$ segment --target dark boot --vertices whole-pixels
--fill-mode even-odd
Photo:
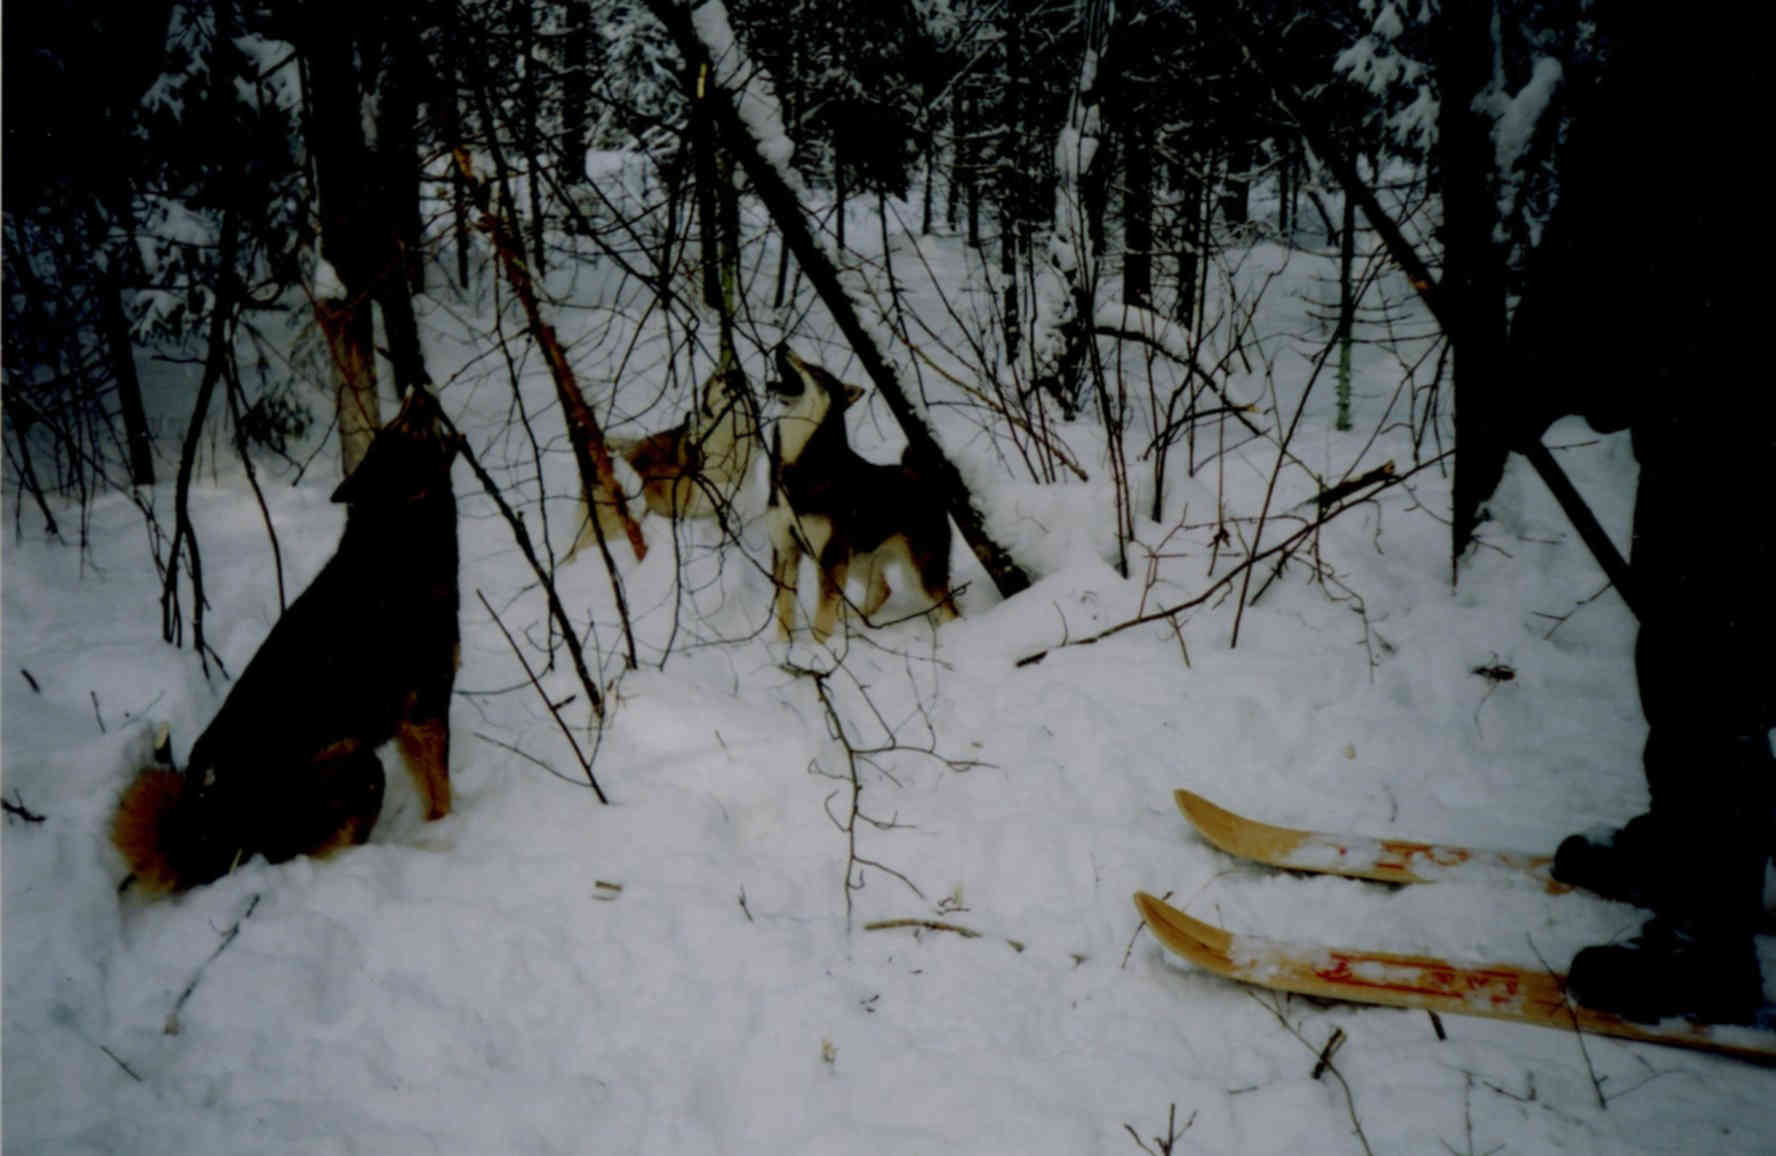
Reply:
[[[1606,835],[1575,834],[1560,842],[1551,871],[1556,880],[1591,892],[1602,897],[1647,908],[1658,908],[1671,884],[1671,839],[1651,813],[1636,817],[1621,828]]]
[[[1701,933],[1656,919],[1645,924],[1641,935],[1627,943],[1587,947],[1575,955],[1567,981],[1568,993],[1582,1006],[1646,1024],[1680,1016],[1706,1023],[1747,1024],[1754,1022],[1765,1000],[1753,938],[1749,933]]]

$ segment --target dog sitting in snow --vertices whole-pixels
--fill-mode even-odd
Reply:
[[[783,637],[790,637],[802,554],[814,556],[820,577],[820,596],[813,624],[814,639],[824,642],[835,626],[851,566],[862,565],[866,575],[866,595],[860,610],[868,620],[890,597],[885,568],[898,561],[916,578],[943,620],[959,616],[950,592],[950,528],[942,493],[905,459],[889,465],[868,462],[849,448],[844,425],[844,411],[864,394],[863,389],[843,383],[821,367],[804,361],[783,345],[778,351],[779,380],[770,383],[770,391],[788,404],[772,433],[768,522],[771,528],[777,621]]]
[[[457,513],[449,471],[459,443],[431,393],[415,387],[396,416],[378,433],[359,465],[332,495],[347,506],[346,527],[335,555],[282,616],[193,747],[183,773],[164,765],[147,768],[126,788],[112,822],[112,837],[142,888],[172,892],[215,880],[256,853],[276,863],[300,854],[321,855],[366,840],[381,810],[386,779],[375,749],[393,738],[420,789],[428,820],[442,817],[452,808],[448,768],[448,708],[459,657]]]

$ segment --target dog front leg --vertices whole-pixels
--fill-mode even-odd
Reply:
[[[395,737],[401,754],[425,802],[427,820],[436,820],[450,813],[452,805],[452,796],[448,773],[448,727],[446,715],[439,714],[408,715],[398,724]]]
[[[848,562],[840,560],[828,564],[823,558],[818,568],[820,577],[819,603],[813,626],[813,634],[816,642],[824,643],[831,634],[842,606],[848,571]]]
[[[781,637],[785,641],[791,639],[797,596],[798,575],[801,552],[792,535],[779,535],[773,546],[773,577],[776,593],[776,617]]]

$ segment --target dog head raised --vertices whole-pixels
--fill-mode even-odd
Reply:
[[[778,378],[766,384],[768,391],[787,404],[777,423],[782,436],[780,461],[793,463],[816,431],[830,419],[839,416],[867,392],[860,387],[844,383],[822,367],[803,360],[784,345],[777,349]]]
[[[423,385],[411,389],[397,414],[379,431],[357,467],[333,492],[332,501],[355,505],[398,505],[424,498],[441,488],[449,492],[449,470],[459,446],[459,436],[443,413],[435,396]]]
[[[842,382],[824,368],[801,359],[785,344],[778,348],[776,357],[779,374],[777,379],[767,383],[768,391],[786,401],[807,406],[819,405],[823,411],[828,408],[844,409],[863,397],[866,392],[864,388]]]

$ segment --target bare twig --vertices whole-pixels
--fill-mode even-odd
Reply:
[[[536,290],[526,264],[522,244],[492,210],[489,192],[474,172],[467,151],[459,147],[454,150],[455,164],[482,214],[478,226],[493,243],[507,279],[525,310],[532,336],[542,350],[566,417],[571,441],[580,470],[589,511],[596,511],[595,500],[611,506],[638,560],[645,557],[647,547],[638,524],[628,510],[621,487],[616,481],[607,445],[594,414],[580,390],[563,347],[552,326],[543,318]]]
[[[1364,1152],[1370,1156],[1374,1155],[1356,1111],[1353,1093],[1346,1079],[1329,1058],[1334,1045],[1329,1041],[1324,1050],[1313,1045],[1291,1024],[1281,1010],[1279,997],[1275,1005],[1267,1003],[1252,992],[1247,992],[1248,996],[1274,1016],[1281,1026],[1319,1058],[1324,1070],[1330,1072],[1339,1083],[1344,1093],[1349,1117],[1356,1136]],[[1342,1029],[1335,1029],[1335,1036],[1342,1034]],[[1316,1067],[1315,1071],[1316,1079],[1322,1069]]]
[[[1252,553],[1200,593],[1183,601],[1142,613],[1090,635],[1063,642],[1017,660],[1020,666],[1037,662],[1051,650],[1064,646],[1091,645],[1126,630],[1149,623],[1172,619],[1179,614],[1208,602],[1250,569],[1285,551],[1293,549],[1327,523],[1350,509],[1373,499],[1380,491],[1403,483],[1420,471],[1437,465],[1454,451],[1447,451],[1404,472],[1382,480],[1375,489],[1361,496],[1342,502],[1301,527],[1284,539],[1261,551]]]
[[[602,721],[604,714],[603,699],[588,668],[578,636],[559,597],[554,582],[539,560],[523,522],[506,501],[498,486],[469,448],[466,439],[452,428],[458,441],[461,455],[468,464],[513,531],[514,538],[542,585],[550,610],[559,626],[583,688],[587,693],[596,717]]]
[[[474,731],[473,733],[477,738],[515,754],[557,778],[578,788],[582,788],[587,785],[560,772],[541,759],[512,744],[503,741],[481,731]]]
[[[17,817],[29,823],[43,823],[47,817],[29,810],[24,804],[21,797],[15,789],[14,794],[18,801],[8,800],[0,800],[0,807],[3,807],[5,814]]]
[[[829,732],[845,752],[846,774],[842,776],[819,772],[832,778],[838,778],[850,785],[850,800],[847,816],[842,820],[828,811],[829,817],[846,836],[847,856],[844,879],[844,892],[847,923],[852,917],[852,892],[863,887],[860,868],[873,867],[898,880],[921,899],[925,898],[922,891],[902,872],[883,863],[860,855],[856,844],[859,822],[880,829],[889,829],[897,825],[893,821],[874,818],[861,809],[863,785],[859,764],[862,759],[891,747],[869,750],[859,749],[849,736],[826,682],[828,674],[797,667],[793,672],[811,678],[827,720]]]
[[[244,922],[254,913],[261,899],[261,894],[255,893],[240,916],[224,934],[222,940],[193,976],[175,1002],[166,1019],[163,1030],[166,1035],[178,1035],[180,1030],[179,1013],[192,996],[207,969],[236,939]]]
[[[505,638],[537,692],[562,732],[600,802],[608,804],[608,800],[597,781],[590,762],[581,750],[573,735],[572,730],[561,716],[558,707],[548,696],[517,643],[483,593],[477,588],[476,595]]]
[[[864,925],[863,930],[870,931],[908,928],[956,933],[963,938],[969,939],[980,938],[982,933],[966,927],[948,922],[919,918],[898,918],[871,922]]]
[[[1311,1078],[1318,1081],[1331,1064],[1331,1058],[1348,1038],[1341,1027],[1335,1027],[1333,1032],[1320,1052],[1316,1064],[1311,1073]]]
[[[1562,984],[1562,994],[1566,1010],[1600,1108],[1606,1110],[1608,1105],[1608,1100],[1589,1054],[1584,1032],[1579,1021],[1570,995]],[[1553,972],[1551,966],[1534,942],[1533,937],[1526,936],[1527,943],[1545,971]]]
[[[1125,1123],[1124,1127],[1139,1148],[1150,1156],[1172,1156],[1176,1140],[1193,1125],[1197,1113],[1193,1111],[1181,1129],[1177,1126],[1175,1117],[1176,1107],[1175,1102],[1168,1106],[1168,1118],[1166,1135],[1153,1137],[1155,1148],[1150,1149],[1137,1133],[1132,1125]]]

